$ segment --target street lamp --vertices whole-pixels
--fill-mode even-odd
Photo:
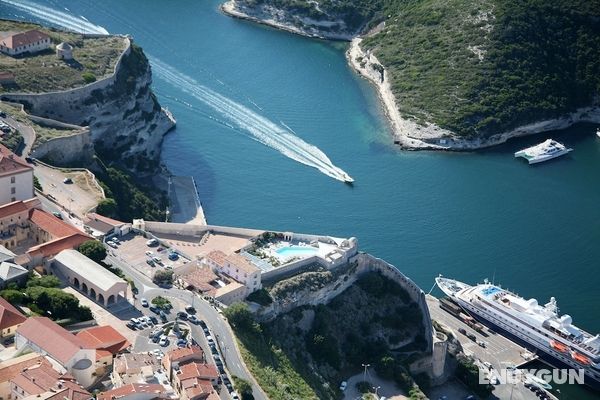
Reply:
[[[376,399],[379,399],[378,392],[378,390],[382,387],[380,386],[376,386],[378,387],[373,387],[374,391],[375,391],[375,395]]]
[[[366,378],[368,367],[370,367],[370,364],[363,364],[365,363],[361,364],[364,369],[363,377],[363,381],[366,381]]]

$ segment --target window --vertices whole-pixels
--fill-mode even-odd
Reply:
[[[17,179],[13,176],[12,178],[11,176],[11,183],[15,183],[15,179]]]
[[[11,194],[15,194],[16,192],[16,188],[12,187],[11,190]]]

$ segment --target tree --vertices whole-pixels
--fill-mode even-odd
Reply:
[[[237,376],[233,375],[232,378],[233,379],[236,390],[240,393],[242,400],[253,400],[254,398],[253,394],[252,393],[252,387],[250,383],[246,380]]]
[[[118,206],[116,202],[113,198],[108,198],[101,200],[98,204],[96,208],[96,212],[101,215],[112,218],[117,217]]]
[[[55,288],[60,286],[61,282],[56,276],[50,275],[46,275],[39,277],[35,276],[28,280],[26,286],[29,287],[39,286],[49,288]]]
[[[24,298],[24,296],[22,292],[18,290],[11,289],[7,289],[0,292],[0,296],[2,297],[10,303],[14,305],[18,305],[23,304]]]
[[[105,248],[102,243],[96,240],[88,240],[80,245],[78,249],[80,253],[84,255],[97,263],[101,263],[106,257],[107,253]]]
[[[157,270],[153,277],[153,282],[158,285],[172,285],[173,281],[173,271],[171,270]]]
[[[161,309],[169,309],[171,305],[171,302],[167,299],[161,296],[157,296],[151,300],[151,303],[155,305],[157,307]]]
[[[255,322],[253,315],[250,311],[246,303],[239,302],[235,302],[224,311],[225,316],[228,320],[231,325],[236,329],[244,330],[248,330],[252,329]]]

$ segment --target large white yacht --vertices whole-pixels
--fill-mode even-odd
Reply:
[[[507,290],[486,281],[482,284],[473,286],[451,279],[440,277],[436,278],[436,285],[458,305],[474,317],[507,333],[556,367],[565,367],[585,370],[585,383],[600,390],[600,334],[592,335],[572,324],[572,318],[568,315],[560,315],[555,298],[551,297],[547,304],[541,305],[534,299],[525,299]]]
[[[523,157],[531,164],[542,162],[564,155],[572,151],[572,149],[566,147],[562,144],[552,139],[548,139],[542,143],[519,151],[514,154],[515,157]]]

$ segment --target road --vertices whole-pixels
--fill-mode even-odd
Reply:
[[[234,335],[226,320],[212,304],[189,291],[174,288],[164,289],[157,286],[148,278],[119,258],[114,256],[110,252],[107,261],[120,269],[133,280],[139,291],[137,298],[143,297],[150,299],[159,295],[180,300],[183,304],[192,305],[197,311],[198,318],[203,319],[212,333],[220,348],[223,361],[230,375],[235,375],[248,381],[252,384],[254,397],[258,400],[267,400],[266,396],[246,367],[238,350]],[[193,337],[199,343],[204,341],[204,335],[201,329],[191,323]],[[174,309],[172,313],[176,314],[179,310]]]

